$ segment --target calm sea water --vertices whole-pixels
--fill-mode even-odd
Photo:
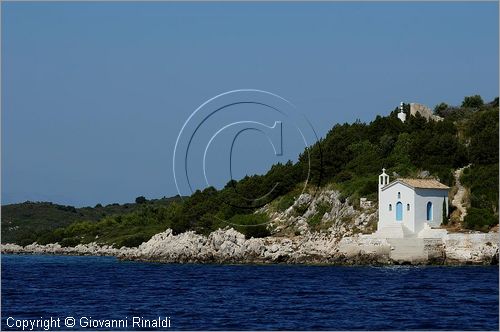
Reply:
[[[378,330],[431,329],[466,330],[499,330],[498,267],[342,267],[322,266],[188,265],[123,262],[107,257],[87,257],[20,255],[2,255],[2,330],[9,330],[6,320],[10,317],[21,319],[60,318],[62,324],[64,318],[70,316],[76,319],[75,329],[79,327],[79,318],[86,317],[98,320],[111,319],[127,319],[129,330],[134,316],[150,319],[170,317],[171,329],[274,329],[302,330],[309,329]]]

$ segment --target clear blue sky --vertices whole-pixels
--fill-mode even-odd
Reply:
[[[172,156],[177,134],[190,113],[207,99],[225,91],[241,88],[253,88],[271,91],[291,100],[308,118],[321,137],[337,122],[370,121],[378,114],[387,114],[402,101],[423,103],[432,107],[441,101],[458,105],[465,95],[481,94],[487,102],[498,95],[498,3],[203,3],[2,3],[2,204],[32,200],[45,200],[80,206],[132,201],[139,195],[154,198],[176,194],[172,171]],[[246,139],[240,141],[236,174],[240,175],[266,171],[275,160],[267,154],[263,158],[259,139]],[[216,186],[223,185],[228,180],[218,173]],[[303,147],[296,145],[287,150],[297,154]]]

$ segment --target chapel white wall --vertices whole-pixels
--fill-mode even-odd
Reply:
[[[426,222],[432,227],[436,227],[440,226],[443,220],[442,216],[443,214],[443,197],[445,201],[446,207],[447,209],[448,205],[448,194],[447,190],[437,189],[424,189],[420,188],[416,189],[415,202],[416,209],[415,217],[417,222],[416,226],[415,231],[418,232],[423,229]],[[431,221],[427,221],[427,204],[429,201],[432,202],[432,215],[433,217]]]
[[[400,183],[394,183],[391,187],[379,192],[379,216],[378,229],[395,224],[402,224],[415,233],[415,216],[414,212],[415,204],[415,194],[413,189]],[[401,202],[403,205],[403,221],[396,221],[396,206],[397,202]],[[389,211],[389,204],[392,204],[392,211]],[[401,193],[401,198],[398,200],[398,192]],[[410,204],[410,211],[407,210],[407,204]]]

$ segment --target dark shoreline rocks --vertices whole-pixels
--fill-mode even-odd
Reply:
[[[274,237],[245,239],[244,235],[232,229],[214,231],[208,237],[191,232],[175,235],[169,230],[155,235],[148,241],[135,248],[114,248],[110,246],[93,243],[71,247],[62,247],[58,244],[39,245],[34,244],[23,247],[13,244],[1,244],[1,252],[13,254],[47,254],[70,255],[114,256],[121,260],[167,263],[253,264],[357,265],[498,265],[498,233],[459,233],[449,234],[441,239],[410,239],[419,243],[421,250],[415,251],[404,248],[406,239],[379,239],[364,235],[340,238],[333,237],[326,234],[315,233],[287,238]]]

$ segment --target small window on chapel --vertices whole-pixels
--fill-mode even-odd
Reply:
[[[398,199],[402,198],[401,197],[401,193],[399,191],[397,195]]]
[[[393,205],[389,204],[389,211],[392,211],[392,206]]]
[[[410,211],[410,204],[407,204],[407,211]]]

